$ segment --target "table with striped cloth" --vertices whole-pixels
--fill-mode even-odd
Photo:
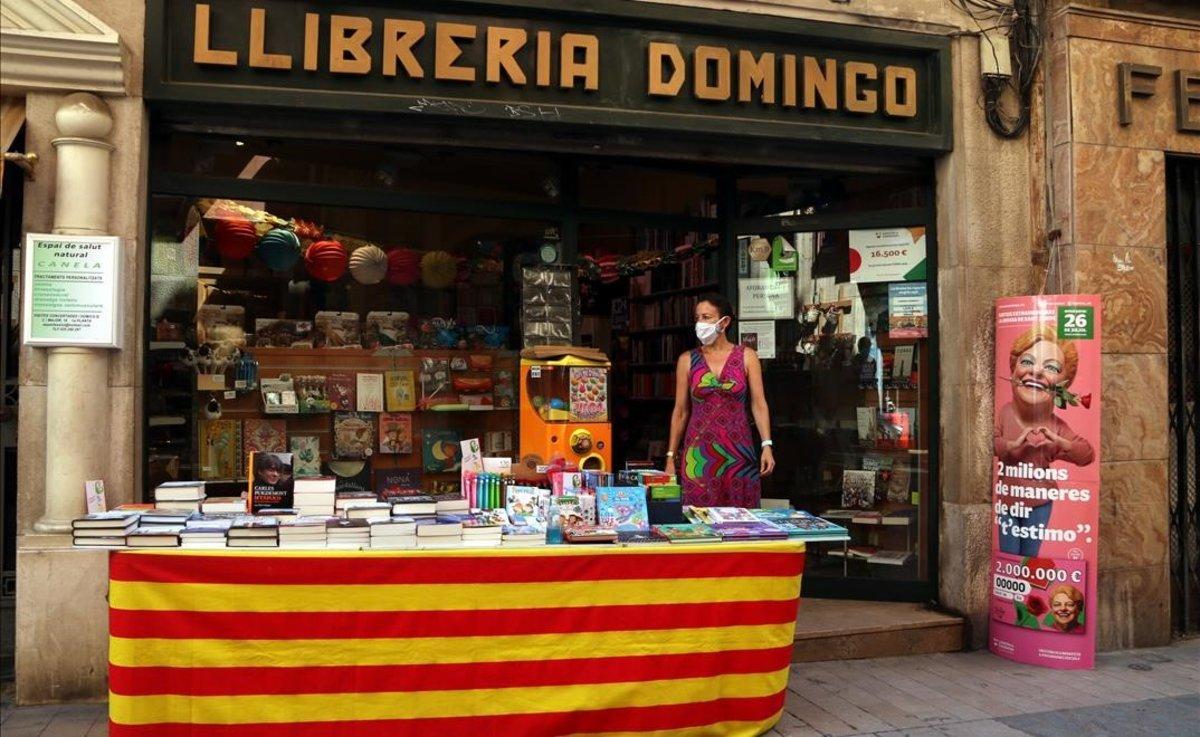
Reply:
[[[110,737],[308,737],[317,735],[466,737],[562,735],[758,735],[774,724],[783,709],[804,558],[799,541],[662,546],[556,546],[544,548],[435,551],[119,551],[110,559]]]

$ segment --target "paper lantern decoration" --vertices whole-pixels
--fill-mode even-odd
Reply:
[[[388,257],[381,249],[373,245],[365,245],[356,249],[351,255],[349,261],[349,269],[353,278],[360,283],[368,285],[376,284],[382,281],[388,272]]]
[[[292,228],[299,237],[310,240],[318,240],[324,235],[324,228],[318,224],[300,219],[296,219],[292,221]]]
[[[421,254],[417,251],[405,248],[400,248],[390,251],[387,255],[388,268],[386,278],[390,283],[400,286],[410,286],[416,283],[420,277],[421,271]]]
[[[425,286],[435,289],[443,289],[453,284],[456,278],[458,269],[457,260],[450,254],[444,251],[432,251],[424,255],[421,259],[421,278]]]
[[[257,232],[253,223],[243,216],[233,213],[226,213],[216,220],[213,230],[213,237],[218,251],[223,258],[229,260],[239,260],[247,258],[253,251],[258,240]]]
[[[299,239],[293,231],[283,228],[275,228],[266,233],[260,240],[257,247],[257,254],[260,260],[269,268],[274,271],[283,272],[292,269],[301,256],[301,247]]]
[[[309,246],[305,253],[305,263],[308,273],[315,279],[326,282],[335,282],[347,271],[348,258],[345,248],[337,240],[325,240],[316,242]]]

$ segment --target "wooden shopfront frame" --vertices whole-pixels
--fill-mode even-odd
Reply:
[[[561,114],[553,120],[509,112],[540,108],[537,98],[501,100],[424,95],[420,99],[449,101],[413,110],[408,97],[349,90],[272,89],[208,71],[198,81],[173,78],[170,59],[179,53],[179,17],[168,12],[176,4],[196,5],[190,0],[149,0],[147,20],[146,92],[155,134],[168,130],[197,131],[235,137],[262,133],[295,139],[363,141],[383,145],[475,146],[480,148],[557,152],[562,193],[558,202],[544,204],[488,201],[383,190],[221,178],[160,170],[152,143],[149,185],[150,194],[276,201],[539,220],[560,223],[563,261],[575,261],[581,222],[716,232],[729,244],[738,233],[925,225],[930,237],[930,273],[936,274],[936,219],[933,206],[895,210],[805,216],[801,224],[778,218],[739,221],[729,216],[736,211],[736,177],[750,167],[806,165],[832,172],[896,170],[930,173],[929,158],[950,149],[948,40],[926,35],[615,0],[598,0],[583,10],[560,11],[554,3],[531,0],[500,4],[471,0],[437,3],[438,9],[535,22],[631,24],[648,33],[667,33],[686,41],[689,33],[726,33],[732,39],[764,37],[782,44],[820,43],[822,52],[847,55],[871,48],[880,60],[922,59],[929,100],[918,130],[840,124],[860,117],[840,110],[821,123],[704,115],[704,106],[676,114],[609,107],[557,106]],[[703,171],[717,179],[718,219],[590,208],[579,203],[578,174],[581,164],[596,155],[634,163]],[[930,363],[929,500],[922,498],[921,526],[926,532],[927,578],[915,582],[809,577],[807,595],[924,601],[937,594],[938,384],[935,361]],[[274,0],[258,2],[210,0],[214,11],[247,12],[253,7],[274,8],[309,3]],[[736,293],[736,264],[725,258],[722,291]],[[405,16],[404,8],[428,13],[432,3],[414,2],[388,8],[388,16]],[[929,289],[930,322],[938,324],[936,276]],[[930,333],[929,355],[938,355],[937,329]],[[358,0],[357,6],[378,10],[379,6]],[[322,2],[317,10],[326,16],[333,12]],[[195,38],[185,33],[189,56]]]

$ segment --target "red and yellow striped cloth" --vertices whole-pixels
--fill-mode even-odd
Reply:
[[[432,552],[180,551],[114,552],[110,566],[110,737],[297,737],[330,736],[531,737],[541,735],[758,735],[774,724],[783,709],[804,558],[802,542],[648,547],[564,547]]]

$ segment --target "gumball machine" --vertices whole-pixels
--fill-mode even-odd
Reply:
[[[587,470],[610,470],[612,455],[612,433],[609,418],[609,385],[611,365],[604,355],[593,350],[563,347],[555,350],[552,357],[545,348],[523,353],[520,368],[520,463],[526,473],[536,473],[537,469],[560,461]]]

